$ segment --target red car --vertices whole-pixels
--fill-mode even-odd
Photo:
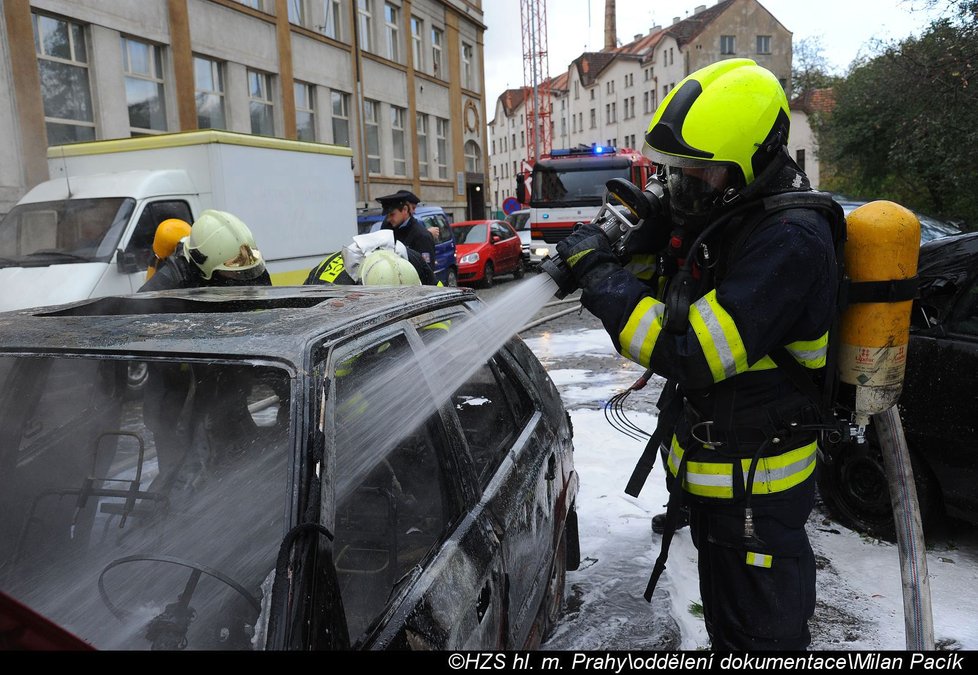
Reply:
[[[479,283],[486,287],[492,287],[496,275],[512,273],[516,279],[521,279],[525,271],[522,256],[521,240],[515,230],[506,222],[494,220],[474,220],[454,223],[452,227],[456,243],[456,253],[458,264],[458,284],[473,285]]]

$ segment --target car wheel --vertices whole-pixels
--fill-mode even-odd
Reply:
[[[457,272],[454,268],[450,268],[447,273],[447,286],[452,287],[458,287],[458,279]]]
[[[525,273],[524,260],[523,262],[522,257],[518,262],[516,270],[514,272],[514,278],[518,280],[523,278]]]
[[[832,461],[820,463],[817,478],[819,493],[830,515],[841,524],[857,531],[892,542],[896,540],[896,530],[882,455],[874,429],[868,428],[866,444],[851,443],[837,450]],[[940,496],[936,480],[925,465],[911,451],[911,464],[914,474],[922,524],[926,533],[940,509]]]
[[[485,288],[489,288],[493,286],[494,282],[494,267],[492,261],[487,261],[484,268],[483,277],[483,285]]]

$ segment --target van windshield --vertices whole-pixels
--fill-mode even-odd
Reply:
[[[289,411],[290,383],[288,373],[277,368],[242,363],[129,361],[111,359],[0,356],[0,559],[0,590],[99,649],[247,649],[263,646],[262,624],[268,618],[270,581],[291,500],[288,477],[291,452]]]
[[[84,261],[108,262],[117,248],[136,203],[133,198],[114,198],[72,199],[16,205],[0,222],[0,266],[37,266]]]

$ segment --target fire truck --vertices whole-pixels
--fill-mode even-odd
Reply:
[[[530,213],[528,226],[531,231],[531,253],[534,257],[554,254],[554,245],[572,232],[577,223],[590,221],[597,213],[603,201],[606,182],[613,178],[624,178],[639,186],[644,186],[654,171],[653,163],[634,149],[596,145],[588,146],[581,145],[570,149],[555,149],[534,163],[524,161],[523,171],[517,178],[517,198],[529,207]]]

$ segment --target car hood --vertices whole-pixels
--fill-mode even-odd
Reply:
[[[456,244],[456,256],[461,257],[467,254],[475,252],[480,252],[488,246],[487,242],[477,244]]]
[[[53,265],[42,267],[10,267],[0,268],[0,287],[4,290],[0,296],[0,311],[7,311],[42,306],[63,304],[88,298],[109,266],[105,263],[76,263]]]

